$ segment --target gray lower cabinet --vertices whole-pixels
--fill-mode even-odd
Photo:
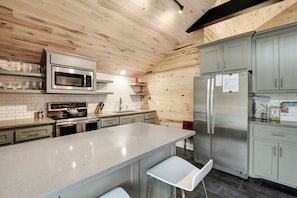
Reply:
[[[135,115],[130,115],[120,116],[120,125],[132,123],[139,122],[144,122],[144,114],[133,114]]]
[[[133,121],[136,122],[144,122],[144,114],[137,114],[133,115]]]
[[[129,124],[129,123],[133,123],[133,116],[131,115],[128,115],[124,116],[120,116],[120,125]]]
[[[147,112],[149,113],[145,113],[144,116],[144,122],[147,123],[155,124],[155,112]]]
[[[297,90],[297,80],[296,76],[297,70],[296,64],[297,60],[297,29],[289,30],[266,34],[261,33],[257,34],[254,39],[255,45],[255,59],[253,68],[254,84],[254,91],[259,92],[264,91],[284,91]]]
[[[53,125],[45,125],[46,126],[27,127],[29,128],[16,129],[15,132],[15,142],[19,142],[24,141],[36,139],[47,137],[51,137],[53,133]]]
[[[54,130],[54,124],[48,124],[44,125],[39,125],[16,128],[13,128],[5,130],[0,130],[0,146],[17,143],[25,141],[33,140],[43,138],[52,137]]]
[[[7,130],[5,131],[0,131],[0,145],[13,144],[14,140],[14,131],[12,130]]]
[[[102,128],[107,127],[115,126],[119,125],[120,122],[119,117],[107,117],[105,118],[100,118],[101,126]]]
[[[279,183],[296,188],[297,188],[297,174],[296,170],[297,158],[297,128],[286,127],[256,124],[250,124],[250,159],[249,176],[256,178],[262,178]]]

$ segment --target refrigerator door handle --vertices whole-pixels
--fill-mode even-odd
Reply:
[[[211,86],[210,82],[211,83],[210,79],[207,79],[207,95],[206,93],[207,97],[207,103],[206,107],[207,113],[206,111],[207,123],[207,132],[209,135],[211,131],[210,130],[210,125],[211,127],[210,120],[211,117],[210,112],[210,90]]]
[[[210,117],[211,123],[210,121],[211,127],[211,133],[214,134],[214,126],[215,122],[214,113],[214,78],[211,78],[210,96]]]

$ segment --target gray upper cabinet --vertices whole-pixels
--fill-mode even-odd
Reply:
[[[201,49],[201,73],[204,74],[209,73],[216,72],[220,71],[220,46],[211,46],[209,47],[208,47]]]
[[[265,34],[261,33],[255,36],[255,60],[253,68],[254,73],[254,92],[269,92],[288,91],[297,90],[297,80],[296,76],[297,72],[297,29],[293,30],[284,30],[272,33]]]
[[[251,69],[251,39],[252,33],[246,33],[246,34],[218,41],[203,45],[199,46],[201,55],[201,74],[213,73],[218,72],[225,72],[238,70],[245,69]]]
[[[297,77],[296,79],[297,73],[297,30],[289,32],[288,33],[280,34],[279,38],[280,60],[280,89],[290,90],[295,89],[297,89]]]
[[[251,37],[247,37],[245,38],[238,39],[236,40],[232,40],[228,42],[223,45],[223,63],[222,68],[223,66],[223,71],[230,71],[244,69],[250,69],[251,67]]]
[[[278,90],[278,78],[279,72],[278,67],[279,69],[278,59],[279,61],[278,52],[278,38],[277,34],[272,36],[260,38],[255,40],[256,50],[255,64],[256,66],[254,70],[255,71],[256,89],[257,91],[272,90]]]

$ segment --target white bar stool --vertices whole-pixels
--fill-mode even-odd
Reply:
[[[172,156],[156,165],[147,171],[147,174],[151,177],[149,187],[148,198],[150,198],[152,183],[152,179],[154,178],[175,187],[180,188],[182,193],[182,197],[185,198],[185,194],[184,190],[189,191],[193,191],[198,184],[202,181],[204,191],[206,198],[208,198],[203,178],[209,173],[212,168],[213,164],[213,160],[211,158],[206,165],[204,165],[202,169],[197,168],[192,164],[185,160],[177,156]]]
[[[100,196],[97,198],[130,198],[130,197],[126,191],[122,188],[120,187],[116,187],[118,188],[115,188]]]

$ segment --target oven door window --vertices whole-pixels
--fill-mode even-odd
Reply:
[[[98,128],[98,122],[97,121],[95,122],[90,122],[85,124],[86,130],[87,131],[97,130]]]
[[[59,131],[60,133],[56,135],[63,136],[77,133],[76,125],[74,124],[75,125],[71,125],[61,126],[59,127]]]
[[[84,87],[84,75],[78,74],[74,74],[59,72],[55,72],[55,85],[68,86],[80,87]]]

